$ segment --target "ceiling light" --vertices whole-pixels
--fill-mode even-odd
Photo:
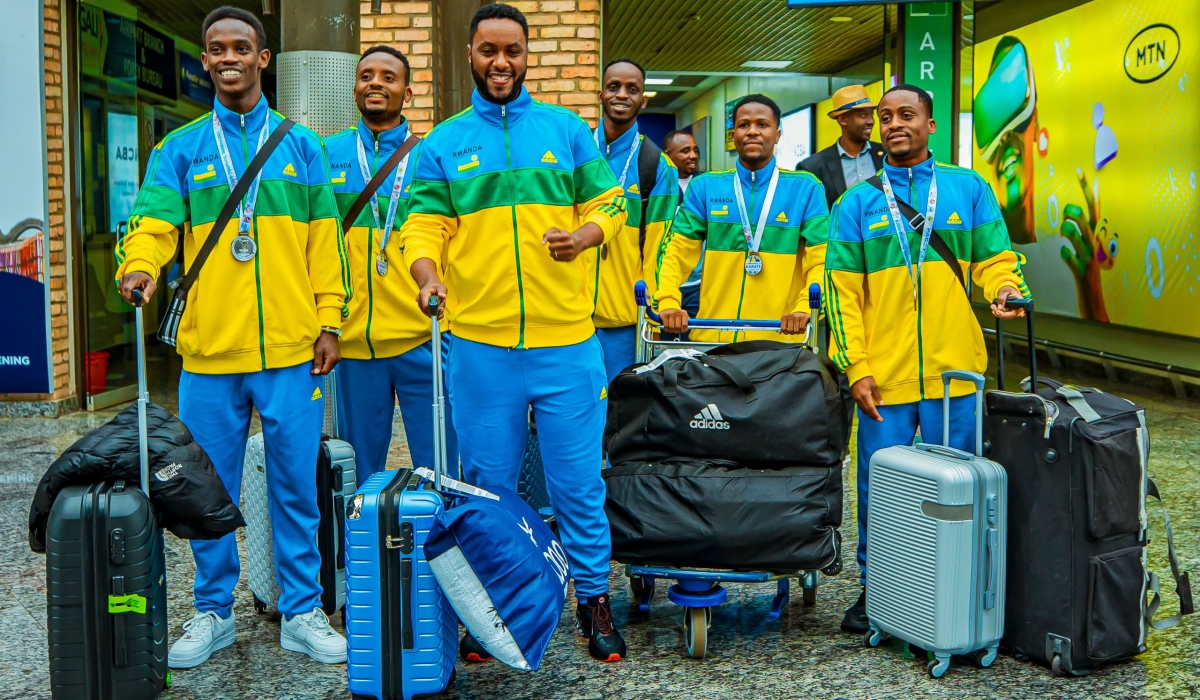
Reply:
[[[779,69],[786,68],[791,65],[792,61],[749,60],[742,63],[741,67],[746,68],[769,69]]]
[[[852,21],[852,17],[842,16],[830,17],[830,21],[835,22],[848,22]]]
[[[650,85],[662,85],[664,86],[673,84],[673,78],[645,78],[645,84]]]
[[[645,98],[652,98],[656,96],[657,96],[658,92],[656,91],[647,91],[643,93]]]

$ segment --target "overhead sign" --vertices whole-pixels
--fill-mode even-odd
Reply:
[[[903,82],[922,88],[932,96],[937,130],[930,136],[929,147],[937,159],[943,162],[951,162],[953,158],[952,148],[953,90],[956,78],[954,70],[954,34],[952,2],[925,2],[908,5],[905,9],[904,25]]]
[[[175,42],[173,38],[140,21],[85,3],[80,3],[78,11],[80,71],[85,75],[119,81],[171,100],[177,100],[179,92],[179,76],[177,72]]]
[[[180,90],[181,94],[207,107],[212,106],[215,96],[214,86],[209,75],[204,69],[202,62],[188,53],[179,50],[180,82]]]
[[[4,133],[4,167],[0,169],[0,297],[3,301],[3,330],[0,334],[0,394],[47,394],[53,391],[51,379],[49,316],[45,220],[48,206],[42,94],[43,26],[41,2],[6,3],[4,19],[0,24],[0,61],[6,66],[0,86],[6,104],[0,111],[0,133]]]
[[[178,83],[176,73],[176,53],[174,39],[139,21],[136,25],[137,69],[137,87],[171,100],[176,100],[178,96]]]

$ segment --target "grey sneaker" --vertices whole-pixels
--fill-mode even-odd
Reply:
[[[213,652],[231,645],[235,639],[235,620],[232,611],[229,618],[223,619],[213,612],[197,612],[195,616],[183,625],[183,636],[171,646],[168,656],[168,667],[172,669],[186,669],[195,667],[206,661]]]
[[[303,653],[322,663],[331,664],[344,663],[347,658],[347,644],[345,638],[330,626],[329,619],[320,608],[314,608],[313,612],[297,615],[289,620],[285,616],[281,623],[280,640],[282,649]]]

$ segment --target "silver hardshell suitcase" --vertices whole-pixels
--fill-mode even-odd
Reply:
[[[321,607],[329,616],[345,606],[345,504],[357,489],[355,454],[350,444],[335,437],[340,435],[336,407],[336,379],[332,370],[325,380],[325,415],[322,440],[318,455],[316,480],[320,518],[317,540],[321,561],[319,580],[322,589]],[[256,612],[262,613],[276,609],[281,592],[277,576],[269,511],[264,442],[262,433],[256,433],[249,438],[244,459],[241,510],[246,521],[247,581],[253,595]]]
[[[1007,522],[1007,476],[1003,466],[981,457],[984,377],[970,371],[943,372],[944,398],[943,445],[898,446],[877,451],[870,462],[868,513],[868,563],[866,581],[866,610],[870,625],[865,644],[877,647],[884,632],[922,648],[934,656],[927,667],[933,678],[940,678],[949,667],[951,655],[970,654],[980,667],[989,667],[993,663],[1004,628]],[[947,447],[949,436],[949,384],[952,379],[970,381],[976,385],[976,455]]]

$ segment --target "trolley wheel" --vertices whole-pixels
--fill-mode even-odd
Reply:
[[[1053,677],[1059,677],[1065,675],[1061,656],[1059,654],[1055,654],[1052,659],[1051,664],[1051,669]]]
[[[815,605],[817,597],[817,587],[808,588],[806,587],[802,589],[802,599],[804,607],[811,607]]]
[[[873,627],[865,633],[863,638],[864,646],[871,648],[879,646],[882,636],[882,631]]]
[[[643,580],[641,576],[631,576],[628,577],[631,596],[635,604],[640,598],[644,588]]]
[[[949,657],[941,659],[936,659],[928,663],[927,668],[931,676],[936,679],[944,676],[950,665]]]
[[[706,656],[707,646],[707,630],[710,619],[710,608],[685,608],[684,623],[688,655],[694,658],[701,659]]]
[[[253,598],[253,602],[256,613],[260,614],[264,614],[267,612],[268,608],[267,604],[260,599],[255,595]]]
[[[994,662],[997,656],[997,648],[984,648],[971,653],[969,657],[974,664],[983,669],[989,668]]]

